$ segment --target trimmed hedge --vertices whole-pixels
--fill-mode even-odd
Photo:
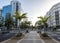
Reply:
[[[17,34],[16,38],[17,37],[19,37],[23,35],[24,34],[21,33]]]
[[[44,36],[42,37],[50,37],[45,33],[44,33],[40,35]]]

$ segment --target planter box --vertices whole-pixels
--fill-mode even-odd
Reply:
[[[49,37],[44,37],[41,35],[39,36],[43,39],[52,39],[48,36]]]

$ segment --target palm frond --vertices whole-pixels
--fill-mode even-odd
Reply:
[[[22,16],[24,16],[28,13],[23,13]]]
[[[27,18],[26,15],[28,13],[24,13],[20,16],[23,18]]]

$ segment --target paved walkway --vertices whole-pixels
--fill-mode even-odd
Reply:
[[[44,43],[44,41],[40,38],[39,34],[35,31],[32,31],[26,35],[23,39],[18,41],[17,43]]]

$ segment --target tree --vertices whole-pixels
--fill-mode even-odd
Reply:
[[[9,31],[11,28],[14,24],[13,25],[14,22],[13,21],[10,13],[7,13],[6,15],[5,22],[5,26],[6,26]]]
[[[15,12],[16,16],[15,14],[14,16],[16,20],[16,26],[17,28],[17,23],[19,19],[19,22],[24,18],[28,18],[26,17],[26,13],[23,13],[22,15],[17,11]],[[20,24],[21,23],[19,23],[19,24]]]
[[[4,26],[3,25],[3,23],[0,23],[0,27]]]
[[[41,24],[41,20],[38,20],[35,24],[35,26],[40,26]]]
[[[21,21],[20,27],[23,28],[30,28],[30,26],[31,22],[29,21],[23,21],[22,23]]]
[[[50,16],[46,18],[47,17],[40,17],[42,16],[38,17],[41,21],[42,25],[44,25],[44,33],[45,31],[48,26],[47,21],[50,17]]]
[[[27,28],[29,28],[31,23],[30,21],[25,21],[25,23],[27,26]]]
[[[39,20],[35,23],[35,27],[39,29],[40,31],[43,27],[43,26],[41,22],[43,21]]]
[[[2,16],[1,15],[0,13],[0,27],[4,26],[3,25],[3,20],[4,20]]]
[[[17,27],[20,27],[20,23],[23,18],[28,18],[26,17],[26,13],[20,14],[18,11],[16,11],[14,16],[16,20],[16,29]],[[19,33],[20,33],[20,28],[19,28]],[[18,20],[19,20],[19,23],[18,23]],[[17,24],[18,23],[18,24]],[[19,24],[19,25],[18,25]]]

